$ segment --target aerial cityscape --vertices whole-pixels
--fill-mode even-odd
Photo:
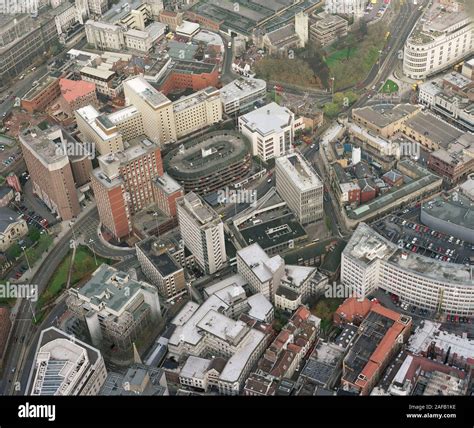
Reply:
[[[474,2],[465,0],[0,0],[0,396],[287,396],[473,396],[474,383]]]

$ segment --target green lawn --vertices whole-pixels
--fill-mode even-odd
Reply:
[[[45,233],[40,238],[37,242],[35,246],[30,248],[26,249],[26,253],[28,258],[28,260],[31,266],[35,264],[36,261],[40,259],[50,246],[53,242],[53,238],[49,235]]]
[[[70,250],[56,270],[48,286],[39,298],[36,306],[37,312],[40,312],[42,307],[58,296],[64,288],[66,284],[71,260],[72,250]],[[95,262],[93,253],[86,247],[80,245],[76,252],[71,280],[71,285],[77,284],[80,280],[89,275],[99,266],[104,263],[110,264],[113,261],[97,256],[97,266]]]
[[[397,84],[393,81],[389,79],[388,79],[383,86],[381,90],[382,93],[390,94],[398,92],[399,88]]]
[[[348,57],[348,49],[350,48],[343,48],[345,49],[337,50],[329,54],[325,59],[326,64],[330,67],[340,60],[346,60]],[[349,58],[351,58],[355,56],[357,52],[357,49],[352,48],[349,53]]]

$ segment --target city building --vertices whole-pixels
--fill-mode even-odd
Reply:
[[[27,14],[2,14],[0,18],[0,81],[4,82],[16,77],[21,74],[24,70],[44,55],[52,45],[58,41],[58,36],[54,19],[54,14],[44,14],[35,20]]]
[[[403,362],[396,373],[388,389],[389,394],[393,396],[427,395],[434,396],[438,395],[447,396],[466,395],[468,385],[466,373],[459,369],[448,365],[443,364],[426,357],[409,353],[404,354]]]
[[[177,207],[180,233],[183,240],[184,244],[195,257],[196,262],[203,271],[208,274],[213,274],[223,267],[227,260],[224,238],[224,229],[222,221],[215,211],[205,204],[199,196],[192,192],[177,200]]]
[[[351,346],[343,361],[343,366],[341,382],[342,387],[363,395],[369,395],[371,391],[378,382],[383,372],[391,360],[399,351],[403,343],[407,341],[411,331],[412,321],[411,317],[403,315],[377,304],[370,311],[359,327]]]
[[[101,68],[96,68],[89,66],[85,66],[80,71],[81,80],[95,84],[97,93],[104,95],[110,98],[115,98],[123,92],[123,78],[117,75],[115,71]]]
[[[301,378],[323,388],[332,389],[336,386],[342,371],[342,363],[344,355],[344,350],[334,343],[326,343],[322,341],[319,341],[312,352],[300,374]]]
[[[433,229],[469,243],[474,244],[474,212],[471,199],[463,194],[455,190],[448,195],[442,197],[438,196],[423,203],[421,208],[420,219],[422,223]]]
[[[247,78],[241,77],[224,86],[219,90],[224,112],[229,116],[242,114],[247,112],[252,109],[256,105],[265,103],[267,83],[261,79]]]
[[[428,167],[437,174],[443,177],[449,185],[455,185],[463,180],[474,171],[474,134],[467,133],[462,135],[454,142],[449,143],[443,147],[430,153],[428,160]]]
[[[163,167],[159,145],[151,142],[146,136],[142,135],[127,142],[127,145],[122,152],[111,153],[98,157],[99,167],[94,170],[91,179],[92,188],[96,197],[97,205],[102,225],[117,238],[123,238],[131,233],[131,221],[130,216],[155,203],[154,180],[158,177],[163,175]]]
[[[220,394],[227,395],[237,395],[241,391],[250,372],[267,345],[267,337],[262,331],[250,327],[242,321],[236,321],[222,313],[230,305],[213,295],[200,306],[193,302],[188,302],[172,321],[176,327],[168,342],[169,353],[179,361],[183,361],[187,356],[201,357],[210,352],[215,356],[224,358],[226,362],[221,372],[215,373],[217,388]],[[204,386],[204,375],[192,376],[185,371],[183,378],[200,385]],[[190,360],[193,367],[199,362],[201,372],[208,369],[201,367],[206,363],[199,360]]]
[[[92,170],[91,155],[88,147],[78,142],[62,128],[56,126],[43,130],[36,127],[31,127],[23,131],[19,135],[23,156],[31,178],[33,192],[37,195],[56,216],[64,220],[69,220],[77,216],[80,211],[79,196],[75,185],[82,186]]]
[[[37,83],[32,85],[34,86],[21,98],[21,107],[30,113],[41,111],[43,112],[61,95],[61,91],[58,79],[47,74],[35,82]]]
[[[164,144],[177,140],[175,118],[173,108],[173,103],[164,95],[153,87],[142,77],[135,77],[123,83],[126,104],[135,106],[142,116],[145,134],[153,141],[157,143]]]
[[[97,396],[107,377],[107,372],[103,358],[99,350],[74,337],[67,334],[55,327],[50,327],[41,331],[27,387],[28,394],[32,396]]]
[[[468,11],[464,10],[464,4],[455,1],[448,5],[443,4],[439,0],[433,2],[414,27],[404,45],[403,64],[403,73],[413,79],[423,79],[459,62],[465,57],[473,52],[474,45],[473,34],[474,23],[469,15]]]
[[[402,132],[412,141],[419,143],[422,147],[431,151],[437,150],[442,147],[446,147],[455,141],[464,134],[464,132],[435,115],[429,112],[422,112],[420,111],[402,124]]]
[[[441,313],[471,316],[474,312],[474,295],[473,280],[470,267],[459,264],[448,263],[400,249],[397,244],[386,239],[364,223],[360,223],[342,253],[341,264],[341,283],[350,287],[357,297],[364,298],[379,288],[396,295],[403,301],[418,307]]]
[[[249,175],[251,164],[251,156],[248,142],[238,133],[234,131],[214,131],[193,139],[168,153],[164,159],[165,169],[172,178],[183,187],[185,192],[194,192],[203,195],[215,192],[241,180]]]
[[[273,303],[275,300],[275,293],[285,273],[285,262],[278,254],[270,258],[257,243],[255,243],[237,251],[237,271],[247,282],[252,292],[262,294]]]
[[[260,157],[264,161],[286,154],[290,149],[294,141],[294,135],[296,131],[304,126],[300,119],[295,119],[295,115],[288,109],[273,102],[269,104],[239,117],[238,122],[240,132],[250,140],[252,148],[252,155]]]
[[[173,257],[167,250],[165,246],[161,247],[158,241],[153,238],[148,238],[136,244],[137,257],[144,274],[150,283],[157,286],[161,294],[167,298],[171,298],[182,293],[186,290],[186,282],[183,268],[177,263]]]
[[[99,106],[96,93],[96,84],[80,80],[78,81],[63,78],[59,80],[59,84],[62,98],[65,102],[68,108],[68,113],[71,113],[85,106],[90,105],[97,107]]]
[[[409,104],[399,104],[392,108],[385,105],[383,107],[377,106],[370,106],[358,108],[352,110],[352,118],[353,122],[375,132],[383,138],[389,138],[402,130],[402,124],[420,111],[420,107]]]
[[[107,396],[165,396],[169,395],[168,386],[165,374],[162,369],[138,363],[135,363],[129,367],[125,374],[110,372],[109,373],[100,391],[100,395]]]
[[[276,187],[277,191],[303,225],[314,222],[323,218],[324,214],[323,207],[323,184],[320,178],[308,162],[300,153],[295,152],[277,158],[275,164]]]
[[[182,97],[173,103],[174,122],[176,126],[176,136],[178,139],[207,127],[211,126],[222,121],[222,106],[218,89],[209,87],[205,89],[188,96]]]
[[[431,80],[419,85],[419,92],[418,96],[419,102],[427,106],[436,114],[444,118],[462,129],[470,132],[474,131],[474,115],[473,102],[474,80],[462,74],[452,71],[441,77]]]
[[[181,185],[180,185],[171,177],[166,172],[162,175],[155,178],[153,182],[154,200],[160,210],[166,215],[170,217],[176,217],[177,215],[176,200],[184,195],[184,191]]]
[[[193,356],[191,354],[187,359],[179,374],[179,382],[183,387],[197,389],[207,392],[212,387],[218,388],[218,383],[219,377],[223,370],[226,364],[226,360],[221,357],[214,358],[211,360]]]
[[[316,22],[310,25],[309,30],[309,36],[311,40],[318,43],[323,47],[328,46],[340,38],[347,35],[348,27],[348,21],[338,15],[322,12],[317,15],[318,18]]]
[[[258,362],[255,373],[271,380],[279,381],[285,379],[291,379],[295,372],[299,371],[301,365],[304,357],[319,338],[321,320],[313,315],[306,306],[300,306],[295,312],[273,341],[265,351],[263,356]]]
[[[123,350],[131,349],[134,341],[141,337],[146,329],[158,322],[161,316],[160,303],[156,287],[144,282],[134,280],[127,274],[107,265],[103,264],[94,272],[88,282],[80,288],[73,288],[69,289],[66,301],[68,307],[86,326],[95,347],[101,347],[114,345]]]
[[[11,246],[23,237],[28,234],[28,226],[22,214],[16,212],[7,207],[0,207],[0,251],[4,252]]]

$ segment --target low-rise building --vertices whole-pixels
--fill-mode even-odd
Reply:
[[[317,42],[323,47],[328,46],[340,38],[347,35],[348,27],[348,21],[337,15],[323,12],[317,15],[318,18],[316,22],[310,25],[309,30],[309,34],[310,40]]]
[[[378,304],[373,307],[361,324],[349,350],[343,361],[343,368],[341,382],[342,386],[361,395],[369,395],[394,355],[399,352],[402,345],[407,339],[411,331],[412,319],[408,316],[397,313]]]
[[[32,88],[21,98],[21,107],[30,113],[40,111],[45,111],[61,94],[60,84],[58,79],[47,74],[35,83]]]
[[[28,227],[26,222],[23,217],[23,215],[16,212],[7,207],[0,207],[0,251],[4,252],[18,240],[28,234]]]

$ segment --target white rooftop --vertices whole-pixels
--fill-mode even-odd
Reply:
[[[257,277],[259,281],[263,283],[272,279],[273,273],[284,261],[279,255],[270,258],[260,246],[257,242],[238,251],[237,253]]]
[[[104,141],[115,138],[118,134],[118,132],[106,133],[98,124],[96,120],[101,114],[96,108],[91,105],[86,106],[76,110],[76,114],[80,116],[85,122],[89,124],[93,131],[97,133],[100,137]]]
[[[273,310],[273,306],[263,294],[259,293],[250,296],[247,300],[247,302],[250,306],[250,310],[248,311],[248,315],[253,318],[259,321],[265,321],[267,316]]]
[[[199,24],[188,21],[184,21],[181,25],[176,28],[176,33],[181,34],[188,36],[192,36],[195,32],[199,30],[200,26]]]
[[[427,350],[432,342],[435,342],[435,346],[446,351],[450,350],[451,355],[456,354],[465,358],[473,358],[474,354],[474,340],[458,336],[440,329],[441,325],[440,323],[436,323],[425,319],[423,326],[418,327],[408,341],[408,350],[416,354],[418,354]]]
[[[288,174],[293,182],[298,188],[301,191],[306,191],[321,187],[323,185],[318,175],[303,157],[297,151],[280,157],[276,159],[276,163],[280,165],[284,171]]]
[[[246,78],[242,77],[231,82],[220,89],[220,95],[223,105],[233,101],[244,98],[250,95],[260,91],[265,91],[266,87],[266,81],[260,79],[250,78]]]
[[[194,356],[189,356],[180,373],[180,377],[189,378],[200,379],[204,379],[206,373],[211,363],[211,360],[206,359]]]
[[[148,103],[151,107],[155,109],[165,104],[171,103],[171,101],[162,93],[157,90],[151,85],[142,77],[138,76],[124,82],[124,88],[128,88]]]
[[[289,126],[290,126],[294,117],[293,113],[285,107],[280,106],[274,102],[267,105],[243,115],[239,119],[250,131],[259,133],[264,136],[275,133],[279,133]]]

